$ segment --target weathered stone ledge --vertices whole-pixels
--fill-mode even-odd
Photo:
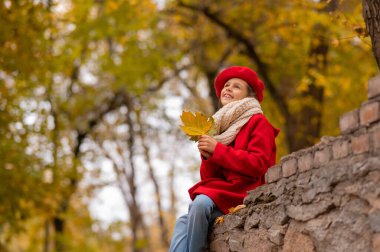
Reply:
[[[279,164],[270,168],[266,176],[268,183],[250,192],[243,202],[248,206],[233,214],[226,215],[223,224],[215,224],[210,235],[209,252],[237,251],[281,251],[285,252],[332,251],[380,251],[380,75],[368,81],[368,95],[369,101],[363,103],[360,108],[344,114],[340,119],[341,136],[335,137],[323,137],[320,143],[312,147],[295,152],[282,158]]]
[[[380,154],[380,126],[378,122],[380,121],[380,114],[376,121],[368,126],[362,126],[350,134],[343,135],[338,137],[323,137],[320,143],[312,147],[295,152],[282,158],[279,164],[270,168],[266,175],[266,181],[269,183],[273,183],[282,178],[290,177],[303,172],[321,167],[331,162],[343,159],[349,156],[351,157],[356,155],[365,154]]]

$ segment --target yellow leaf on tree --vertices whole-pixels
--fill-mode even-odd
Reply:
[[[200,136],[210,134],[213,128],[214,124],[214,120],[211,116],[209,117],[199,112],[196,112],[195,115],[191,112],[187,111],[183,111],[181,118],[183,125],[179,126],[190,138],[190,140],[197,141]]]

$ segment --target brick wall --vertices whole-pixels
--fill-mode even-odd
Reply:
[[[282,158],[279,164],[270,168],[266,174],[267,184],[249,192],[243,203],[248,206],[233,214],[225,215],[223,224],[215,224],[209,238],[210,242],[208,251],[212,252],[237,251],[281,251],[285,252],[332,251],[380,251],[380,75],[368,81],[368,101],[364,102],[361,107],[342,115],[339,122],[342,135],[335,137],[323,137],[317,145],[293,153]]]

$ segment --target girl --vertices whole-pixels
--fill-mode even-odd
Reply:
[[[205,135],[201,136],[198,142],[198,147],[202,160],[200,170],[201,181],[189,189],[190,198],[193,200],[189,207],[188,213],[177,219],[169,252],[195,252],[202,251],[206,247],[208,230],[215,218],[223,214],[227,214],[229,208],[234,207],[242,203],[247,191],[251,190],[265,183],[264,176],[270,166],[275,165],[276,151],[275,138],[280,131],[274,128],[267,120],[264,115],[259,102],[263,100],[264,85],[255,72],[249,68],[240,66],[233,66],[222,71],[215,79],[214,86],[222,107],[214,116],[216,128],[216,133],[214,137]]]

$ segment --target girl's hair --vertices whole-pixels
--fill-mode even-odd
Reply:
[[[251,86],[248,86],[248,97],[253,97],[257,99],[258,99],[256,92],[255,92]]]

